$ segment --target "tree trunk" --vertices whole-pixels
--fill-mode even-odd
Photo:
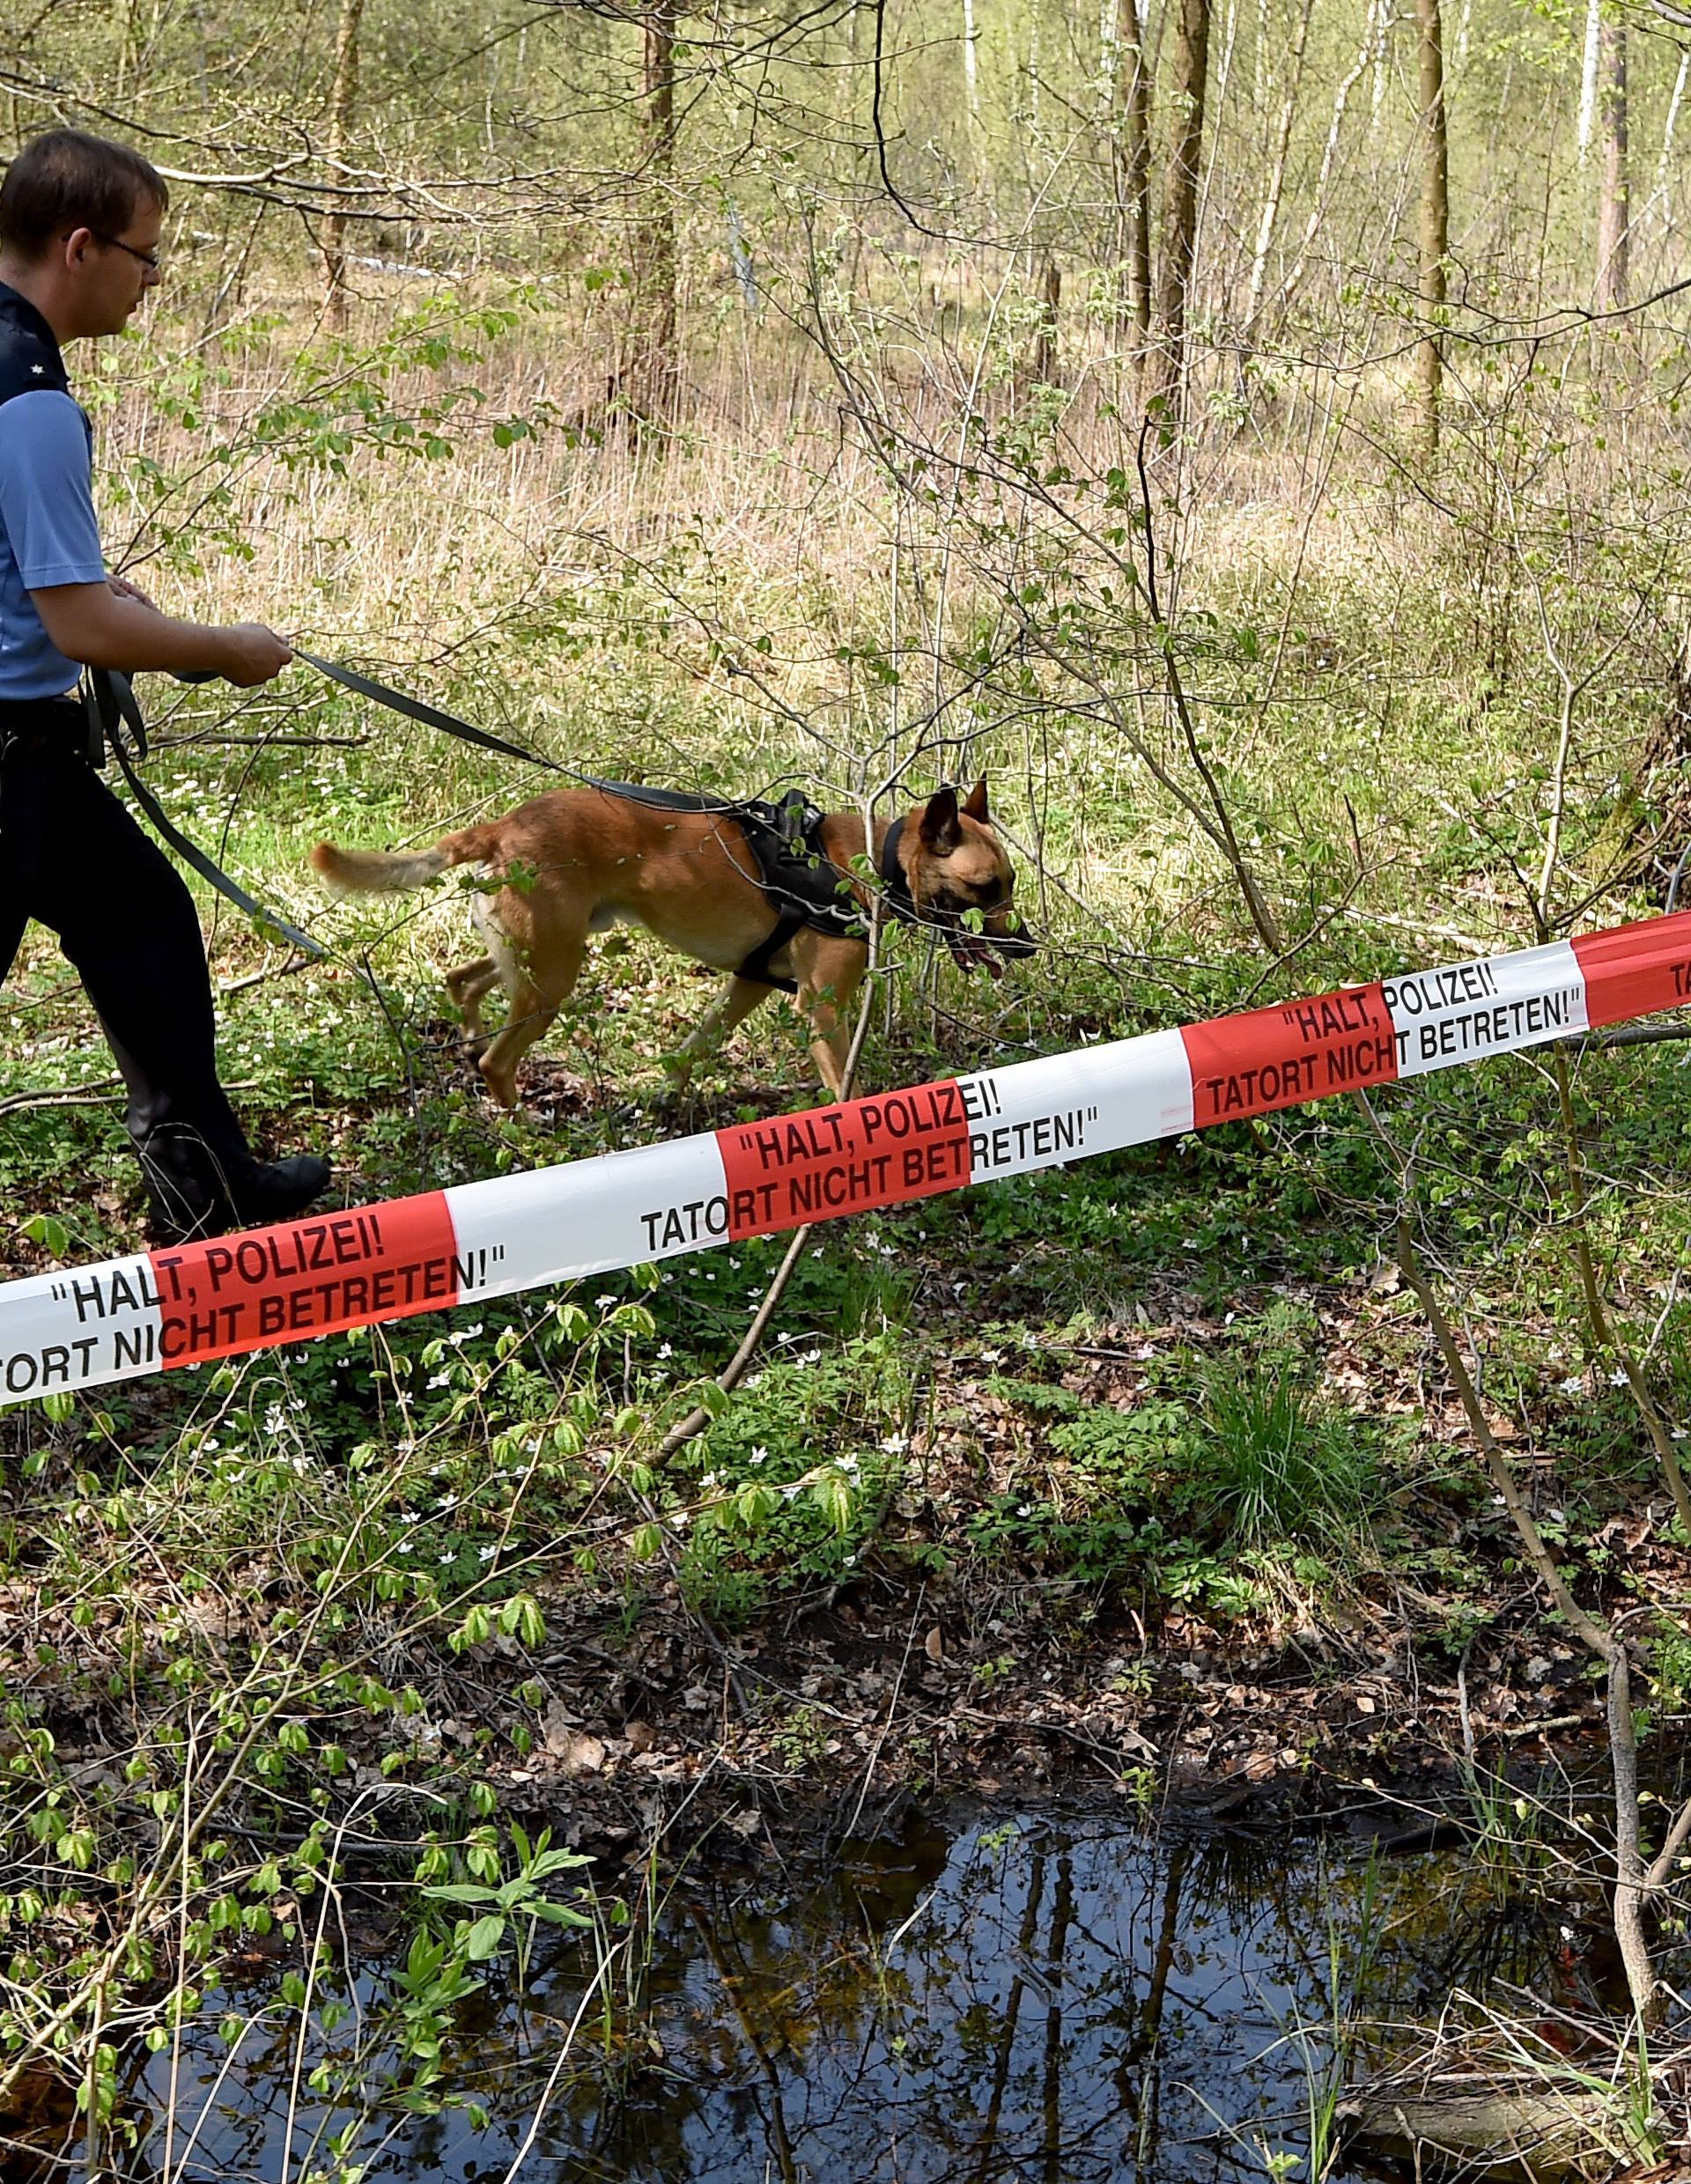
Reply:
[[[1624,23],[1615,18],[1603,24],[1600,101],[1603,159],[1599,221],[1596,304],[1598,310],[1623,309],[1628,297],[1629,247],[1629,195],[1628,165],[1628,121],[1627,35]]]
[[[1055,258],[1048,254],[1044,257],[1041,270],[1039,312],[1033,363],[1035,382],[1053,387],[1058,383],[1059,362],[1058,343],[1059,314],[1061,293],[1061,272]]]
[[[1369,131],[1370,143],[1377,136],[1387,79],[1387,64],[1393,12],[1393,0],[1368,0],[1367,34],[1372,72]]]
[[[1449,203],[1447,125],[1444,91],[1441,0],[1417,0],[1423,166],[1420,219],[1420,299],[1425,329],[1417,351],[1420,430],[1424,451],[1429,459],[1437,454],[1443,365],[1442,337],[1436,322],[1447,297]]]
[[[639,352],[634,397],[639,415],[647,422],[668,421],[674,415],[679,380],[677,318],[677,250],[675,195],[676,132],[675,98],[675,46],[680,0],[659,0],[644,18],[643,96],[643,186],[648,207],[639,226],[637,295],[639,307]]]
[[[1117,196],[1121,225],[1120,251],[1125,289],[1126,321],[1131,327],[1135,365],[1142,366],[1149,340],[1152,294],[1149,232],[1149,67],[1138,0],[1118,0],[1117,54],[1119,74],[1118,121],[1113,137]]]
[[[963,44],[963,68],[966,101],[971,119],[977,122],[979,118],[979,103],[978,77],[977,34],[973,0],[962,0]]]
[[[1330,120],[1302,238],[1287,273],[1276,285],[1273,301],[1300,291],[1311,250],[1315,244],[1327,206],[1333,172],[1337,160],[1349,98],[1370,63],[1371,20],[1366,28],[1355,63],[1334,90]]]
[[[1648,204],[1639,224],[1642,227],[1665,197],[1669,166],[1673,147],[1676,126],[1682,104],[1687,77],[1691,72],[1691,51],[1683,51],[1680,55],[1664,124],[1662,141],[1653,187]]]
[[[357,101],[359,27],[364,0],[340,0],[329,121],[328,166],[331,185],[343,185]],[[346,220],[341,212],[330,210],[324,222],[324,250],[326,281],[325,313],[328,323],[338,331],[346,324],[345,249]]]
[[[1174,137],[1165,195],[1162,261],[1158,302],[1156,389],[1179,407],[1185,380],[1187,324],[1194,255],[1207,79],[1210,0],[1169,0],[1175,32],[1170,108],[1173,116]]]
[[[1589,150],[1595,123],[1601,38],[1601,0],[1588,0],[1582,62],[1580,98],[1577,120],[1577,146],[1582,163]]]
[[[1246,338],[1250,338],[1259,308],[1268,258],[1283,190],[1289,148],[1313,4],[1313,0],[1299,0],[1289,55],[1286,89],[1271,154],[1267,187],[1265,192],[1249,278],[1245,307],[1241,323]]]

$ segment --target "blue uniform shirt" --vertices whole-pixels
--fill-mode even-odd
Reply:
[[[104,581],[106,572],[92,495],[92,427],[70,394],[58,344],[45,318],[26,298],[0,283],[0,702],[59,697],[75,685],[82,670],[53,645],[29,595],[33,588]]]

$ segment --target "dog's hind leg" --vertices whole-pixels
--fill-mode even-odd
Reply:
[[[481,1001],[500,982],[501,971],[491,955],[483,956],[448,973],[444,982],[450,1002],[461,1012],[466,1039],[475,1040],[482,1035]]]
[[[713,1053],[738,1025],[776,990],[770,985],[735,976],[691,1032],[663,1062],[677,1091],[686,1091],[695,1064]]]
[[[525,973],[514,989],[507,986],[511,1012],[506,1026],[491,1040],[476,1066],[495,1098],[508,1110],[517,1107],[516,1076],[518,1066],[526,1052],[549,1029],[574,985],[580,968],[581,950],[578,948],[572,966],[551,965],[544,985]]]
[[[510,1002],[508,1020],[478,1059],[478,1067],[493,1096],[508,1110],[517,1106],[516,1073],[523,1055],[546,1031],[572,992],[582,966],[587,937],[586,926],[530,914],[525,921],[529,928],[521,941],[515,941],[485,904],[478,899],[473,906],[476,919],[491,945],[491,957]]]

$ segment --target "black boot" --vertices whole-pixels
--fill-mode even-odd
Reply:
[[[225,1158],[199,1131],[174,1124],[155,1128],[137,1142],[148,1191],[151,1235],[159,1244],[181,1244],[234,1229],[284,1221],[303,1212],[325,1189],[331,1175],[327,1162],[313,1155],[298,1155],[270,1165],[258,1163],[244,1147]]]
[[[233,1195],[239,1225],[258,1227],[289,1220],[304,1212],[328,1187],[332,1174],[329,1162],[315,1155],[296,1155],[270,1164],[256,1164],[253,1172],[237,1184]]]
[[[155,1243],[178,1244],[218,1234],[233,1225],[233,1213],[224,1167],[200,1133],[187,1126],[166,1125],[137,1138],[137,1148],[148,1192],[150,1236]]]

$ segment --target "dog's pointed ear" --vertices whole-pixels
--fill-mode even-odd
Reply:
[[[977,782],[962,807],[964,815],[982,825],[989,823],[988,802],[986,783],[984,777]]]
[[[962,837],[956,790],[949,786],[938,791],[928,801],[923,810],[919,828],[922,845],[935,855],[948,854],[959,845]]]

